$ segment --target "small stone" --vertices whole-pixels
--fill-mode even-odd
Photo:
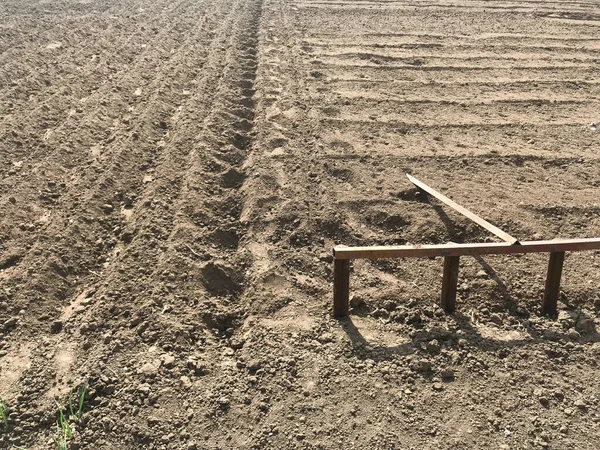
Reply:
[[[440,377],[441,375],[442,379],[447,379],[445,380],[453,379],[455,378],[455,374],[453,369],[447,368],[445,369],[443,369],[440,373]]]
[[[192,385],[192,383],[189,377],[184,375],[180,377],[180,380],[185,388],[190,388]]]
[[[102,208],[105,213],[110,213],[114,211],[114,206],[111,204],[107,204],[109,203],[102,205]]]
[[[149,425],[156,425],[161,423],[161,419],[155,416],[148,416],[148,417],[147,421]]]
[[[433,384],[433,389],[437,391],[442,391],[444,388],[443,384],[438,382]]]
[[[490,322],[500,326],[503,325],[503,320],[501,316],[497,314],[492,314],[490,317]]]
[[[328,343],[333,341],[334,339],[333,333],[325,332],[318,337],[317,340],[322,343]]]
[[[259,370],[262,366],[262,364],[260,360],[255,359],[248,361],[247,367],[250,372],[255,372]]]
[[[486,271],[482,269],[483,270],[480,270],[476,273],[476,277],[479,278],[484,278],[482,279],[488,278],[488,275]]]
[[[358,308],[362,307],[365,303],[363,298],[362,297],[357,295],[353,295],[350,299],[350,306],[353,308]]]
[[[162,358],[163,365],[167,368],[171,368],[174,366],[175,362],[175,358],[172,354],[166,353],[168,354],[164,354]]]
[[[581,336],[578,331],[577,331],[574,329],[570,329],[567,331],[567,335],[569,338],[570,339],[575,341],[579,339]]]
[[[229,398],[225,397],[220,397],[218,400],[218,405],[219,403],[220,408],[224,410],[229,408],[230,402]]]
[[[413,371],[414,370],[421,373],[427,373],[431,371],[432,370],[432,366],[431,362],[425,359],[424,359],[417,361],[412,364]]]
[[[547,408],[547,406],[548,408],[550,403],[548,398],[543,396],[540,396],[538,399],[541,405]]]
[[[175,435],[171,433],[171,434],[162,435],[161,440],[164,444],[172,442],[175,437]]]
[[[587,410],[587,404],[581,399],[579,399],[574,402],[574,406],[578,408],[583,411]]]
[[[63,326],[63,322],[59,320],[52,322],[50,329],[53,334],[59,333],[62,330]]]
[[[138,373],[146,375],[153,375],[157,374],[160,366],[160,361],[156,360],[158,361],[152,362],[148,362],[144,364],[138,369]]]

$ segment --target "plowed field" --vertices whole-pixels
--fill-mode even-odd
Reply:
[[[332,246],[494,241],[484,230],[435,201],[424,200],[404,175],[412,174],[522,240],[600,237],[600,5],[597,1],[297,0],[3,0],[0,6],[0,418],[0,449],[537,449],[597,449],[600,438],[600,336],[600,252],[567,253],[557,318],[540,315],[548,255],[510,255],[461,260],[457,313],[448,316],[440,308],[441,259],[358,261],[352,266],[350,319],[332,319]],[[73,433],[56,428],[62,408]]]

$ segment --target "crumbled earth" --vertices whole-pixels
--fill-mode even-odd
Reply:
[[[597,449],[600,438],[599,319],[600,252],[567,253],[557,317],[540,315],[548,255],[511,255],[461,259],[456,314],[446,314],[440,308],[441,259],[356,261],[351,268],[351,316],[343,321],[332,318],[332,249],[335,244],[356,245],[495,241],[486,231],[418,192],[404,176],[409,172],[522,240],[600,236],[599,82],[600,18],[597,2],[526,1],[236,0],[3,0],[0,11],[0,397],[9,409],[7,424],[0,423],[0,449],[56,449],[58,410],[63,407],[74,429],[69,449]],[[67,406],[87,382],[80,423]]]

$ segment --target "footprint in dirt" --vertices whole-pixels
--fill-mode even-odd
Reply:
[[[246,178],[245,175],[234,168],[231,168],[221,175],[221,186],[225,188],[237,188],[241,186]]]

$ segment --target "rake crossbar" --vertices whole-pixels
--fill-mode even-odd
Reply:
[[[507,242],[497,243],[475,243],[461,244],[453,243],[438,245],[416,245],[357,247],[335,246],[334,251],[334,306],[333,311],[335,316],[344,316],[348,314],[350,264],[350,260],[357,259],[405,258],[418,257],[444,257],[444,264],[441,299],[441,305],[445,311],[452,313],[455,309],[459,262],[461,256],[471,256],[501,254],[550,253],[542,311],[546,314],[556,314],[561,276],[565,252],[574,251],[596,250],[600,249],[600,238],[588,238],[586,239],[571,239],[521,242],[518,246]]]
[[[481,243],[425,245],[383,246],[355,247],[335,246],[334,251],[334,258],[339,259],[370,259],[449,256],[471,256],[495,254],[515,254],[549,252],[579,251],[600,249],[600,238],[552,240],[542,241],[525,241],[516,246],[505,242],[499,243]]]
[[[466,208],[458,204],[444,195],[408,174],[406,174],[411,183],[439,200],[456,211],[468,218],[501,239],[512,245],[519,244],[519,241],[514,237],[495,226]]]

